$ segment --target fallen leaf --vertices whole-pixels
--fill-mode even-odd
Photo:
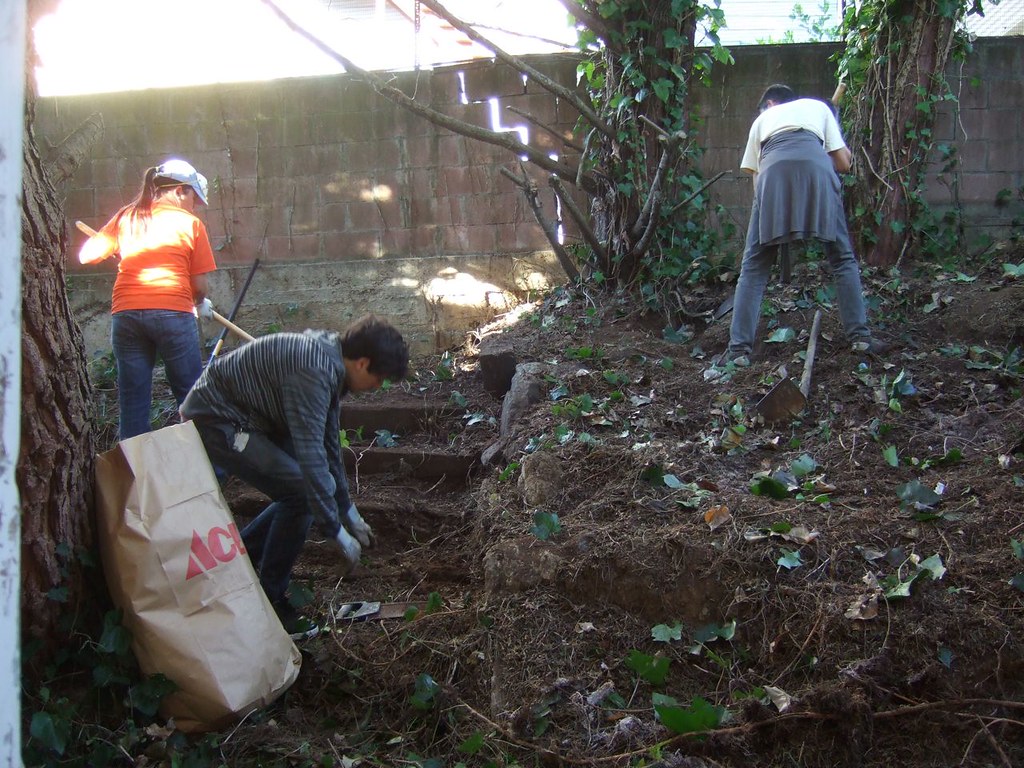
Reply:
[[[575,630],[577,634],[581,634],[596,631],[596,628],[594,624],[590,622],[578,622],[575,626]]]
[[[862,595],[854,601],[845,613],[845,617],[851,620],[869,620],[878,617],[878,595]]]
[[[705,522],[710,526],[710,530],[713,531],[725,524],[733,518],[727,505],[715,505],[708,509],[704,516]]]
[[[772,702],[776,707],[780,713],[785,711],[791,706],[792,700],[791,696],[780,688],[765,685],[764,690]]]

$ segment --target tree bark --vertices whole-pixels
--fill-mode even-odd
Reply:
[[[91,508],[93,492],[94,431],[91,420],[91,392],[83,340],[67,300],[65,270],[67,245],[66,222],[60,197],[47,175],[33,132],[34,93],[28,65],[24,112],[22,228],[22,337],[21,443],[16,475],[21,497],[21,600],[23,649],[30,638],[41,652],[23,660],[31,677],[52,651],[67,641],[70,625],[95,595],[95,573],[87,572],[78,554],[93,547]],[[68,587],[67,602],[57,602],[47,594],[56,586]]]
[[[861,137],[862,143],[855,155],[855,167],[858,183],[851,196],[858,246],[867,264],[884,267],[895,263],[909,250],[920,244],[921,234],[911,225],[919,211],[930,146],[929,134],[935,119],[934,98],[944,91],[943,74],[953,50],[958,19],[936,13],[932,3],[925,0],[899,0],[890,4],[881,18],[871,52],[872,63],[854,105],[851,137]]]

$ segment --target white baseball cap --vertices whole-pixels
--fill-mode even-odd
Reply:
[[[170,179],[176,182],[191,186],[202,203],[207,204],[208,183],[206,177],[196,171],[192,165],[182,159],[170,159],[155,168],[155,177]]]

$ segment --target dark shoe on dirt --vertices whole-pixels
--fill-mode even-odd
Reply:
[[[711,359],[711,365],[717,367],[725,367],[730,364],[739,368],[745,368],[750,366],[750,359],[748,355],[739,353],[730,352],[727,350]]]
[[[869,337],[855,339],[851,345],[851,351],[857,354],[862,354],[874,357],[879,357],[885,355],[892,349],[892,345],[877,338]]]
[[[298,642],[315,638],[320,632],[320,627],[314,622],[306,617],[301,615],[287,602],[272,604],[285,630],[293,641]]]

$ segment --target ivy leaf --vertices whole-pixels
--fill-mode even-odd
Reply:
[[[63,755],[66,749],[70,730],[70,721],[55,721],[48,712],[35,712],[32,717],[30,727],[30,735],[42,744],[49,750],[59,755]]]
[[[663,684],[667,676],[670,660],[666,657],[648,655],[636,650],[632,650],[626,660],[627,667],[636,672],[638,676],[654,685],[659,685]]]
[[[796,338],[796,332],[791,328],[787,327],[783,327],[775,330],[767,339],[767,343],[782,343],[791,341]]]
[[[789,491],[786,485],[772,477],[761,477],[755,479],[750,488],[753,494],[759,496],[765,496],[775,499],[780,500],[789,498]]]
[[[551,513],[539,511],[533,515],[534,524],[530,530],[538,539],[545,541],[562,531],[557,513]]]
[[[715,728],[724,721],[728,711],[721,707],[715,707],[701,697],[695,697],[690,708],[684,709],[671,697],[665,696],[655,693],[652,697],[652,702],[659,720],[670,730],[677,734],[681,734],[705,731]]]
[[[921,562],[918,566],[919,572],[925,572],[929,574],[933,580],[941,580],[947,571],[942,562],[940,555],[935,554]]]
[[[793,551],[783,549],[783,556],[778,559],[777,564],[782,567],[792,570],[802,565],[803,563],[799,550]]]
[[[484,745],[484,736],[481,732],[476,731],[456,748],[462,753],[472,755],[477,754]]]
[[[882,450],[883,457],[888,465],[892,467],[897,467],[899,464],[899,459],[897,450],[894,445],[888,445]]]
[[[791,468],[792,474],[797,477],[803,477],[814,471],[818,466],[817,462],[808,454],[803,454],[793,462]]]
[[[672,625],[659,624],[653,627],[651,631],[652,638],[657,642],[668,642],[681,640],[682,633],[681,632],[682,627],[680,623],[676,623]]]
[[[1011,539],[1011,549],[1015,558],[1018,559],[1024,559],[1024,543],[1018,540]]]

